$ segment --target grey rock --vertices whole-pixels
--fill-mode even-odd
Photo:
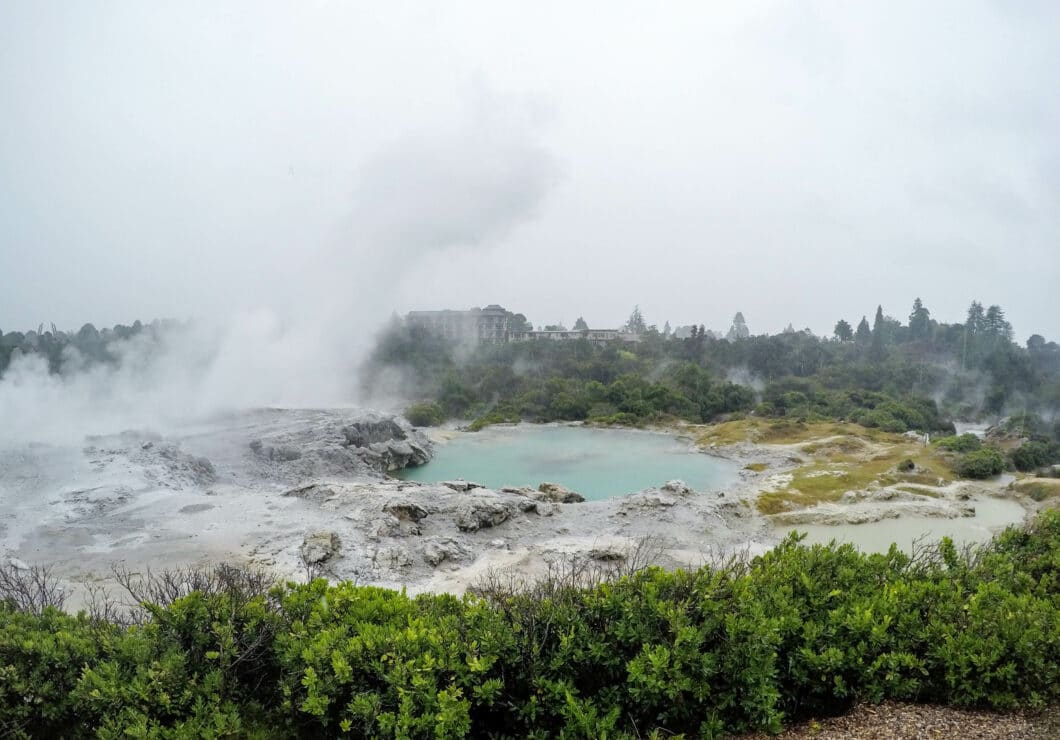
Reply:
[[[485,488],[482,484],[470,481],[466,481],[462,479],[456,479],[458,480],[444,481],[440,484],[454,491],[461,492],[466,492],[478,488]]]
[[[434,540],[425,544],[421,550],[424,561],[433,567],[437,567],[441,563],[447,560],[458,560],[465,556],[466,552],[460,544],[450,538],[443,540]]]
[[[384,443],[394,440],[404,440],[408,436],[406,431],[395,418],[370,415],[343,428],[342,432],[348,445],[358,447],[366,447],[376,443]]]
[[[694,493],[693,489],[683,481],[676,479],[668,481],[660,487],[662,491],[664,491],[681,495],[688,495]]]
[[[525,499],[518,502],[517,506],[520,511],[524,513],[539,513],[539,502],[534,500]]]
[[[388,472],[411,466],[425,465],[432,457],[432,446],[427,437],[420,431],[415,429],[403,418],[371,414],[342,428],[342,432],[347,448],[356,449],[364,461],[379,470]]]
[[[428,511],[421,506],[413,502],[407,501],[401,501],[389,504],[383,509],[388,513],[400,520],[418,522],[428,516]]]
[[[383,516],[376,519],[371,520],[368,525],[368,533],[370,537],[377,539],[383,537],[394,537],[402,535],[401,525],[401,521],[395,516],[391,514],[384,514]]]
[[[457,526],[461,531],[472,532],[496,526],[508,520],[512,515],[515,507],[506,503],[491,501],[477,501],[463,508],[458,515],[456,521]]]
[[[377,565],[381,565],[393,568],[405,568],[411,566],[414,561],[413,557],[405,547],[398,545],[389,545],[378,549],[375,554],[374,561]]]
[[[338,535],[333,532],[320,531],[308,534],[300,547],[300,553],[304,562],[311,565],[323,563],[332,559],[338,552],[340,548],[340,541]]]
[[[537,489],[540,496],[533,496],[539,500],[555,503],[577,503],[584,502],[585,498],[579,494],[558,484],[549,482],[542,482]]]

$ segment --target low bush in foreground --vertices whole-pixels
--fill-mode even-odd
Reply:
[[[687,571],[644,570],[610,581],[578,586],[578,578],[557,579],[523,590],[486,589],[483,596],[417,595],[343,583],[286,584],[266,593],[196,592],[148,608],[149,618],[132,627],[43,607],[38,615],[0,606],[0,734],[17,736],[258,737],[351,735],[361,737],[607,737],[683,734],[702,738],[752,730],[774,731],[795,717],[841,712],[857,701],[907,700],[1000,708],[1041,707],[1060,695],[1060,514],[1048,510],[1026,529],[1010,529],[981,550],[960,552],[947,539],[916,554],[863,555],[848,545],[803,546],[795,535],[761,557]]]

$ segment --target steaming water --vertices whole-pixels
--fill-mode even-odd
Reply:
[[[634,492],[679,478],[698,491],[722,488],[736,479],[739,467],[731,462],[692,451],[688,444],[664,434],[624,430],[606,430],[577,427],[520,425],[515,427],[490,427],[477,433],[463,435],[436,447],[435,458],[425,466],[400,471],[403,479],[431,482],[463,478],[494,488],[505,486],[535,486],[544,481],[559,483],[594,501]]]
[[[944,536],[950,537],[958,545],[985,542],[998,531],[1009,525],[1021,522],[1026,514],[1023,508],[1018,502],[996,498],[983,498],[974,502],[976,516],[953,519],[944,519],[924,517],[904,517],[863,524],[840,526],[818,525],[803,525],[790,528],[807,534],[805,542],[809,544],[826,544],[834,539],[840,543],[851,543],[866,552],[886,552],[893,541],[902,551],[909,552],[917,540],[937,540]]]

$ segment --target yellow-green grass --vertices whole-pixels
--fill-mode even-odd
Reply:
[[[759,510],[766,514],[773,514],[794,508],[813,506],[819,503],[839,500],[846,491],[866,489],[872,485],[887,486],[902,484],[914,484],[933,487],[953,480],[955,476],[942,459],[936,456],[932,449],[892,434],[898,438],[889,443],[879,442],[861,445],[847,438],[804,446],[803,451],[814,455],[813,461],[792,471],[792,480],[778,490],[762,493],[757,502]],[[916,467],[908,472],[899,472],[898,464],[910,459]],[[857,449],[861,452],[842,452]],[[918,489],[918,494],[929,495]]]
[[[840,436],[854,437],[872,441],[908,441],[901,435],[893,434],[847,422],[802,422],[784,419],[743,419],[705,426],[696,441],[701,445],[724,445],[745,442],[785,445],[819,441],[829,437]]]
[[[758,462],[754,463],[749,463],[744,466],[744,469],[756,472],[761,472],[765,470],[769,467],[769,464],[765,462]]]
[[[1060,496],[1060,479],[1044,478],[1024,478],[1009,485],[1011,489],[1021,494],[1026,495],[1036,502],[1040,502],[1050,498],[1054,498]]]

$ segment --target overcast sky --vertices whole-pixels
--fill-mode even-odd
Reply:
[[[959,321],[971,299],[1004,306],[1021,342],[1034,331],[1060,340],[1060,2],[754,2],[632,3],[46,2],[0,2],[0,328],[10,331],[52,321],[65,328],[168,317],[215,316],[248,309],[327,320],[386,317],[392,311],[500,303],[540,324],[586,318],[591,325],[616,326],[638,302],[647,320],[725,329],[739,309],[755,334],[793,325],[828,334],[838,317],[855,321],[878,305],[904,322],[917,295],[940,320]]]

